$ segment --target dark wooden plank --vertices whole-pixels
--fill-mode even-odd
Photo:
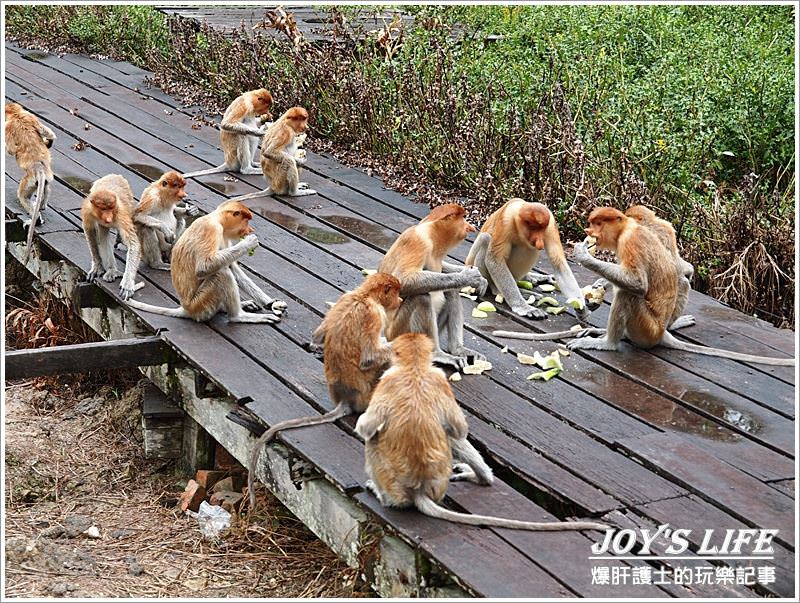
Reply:
[[[748,524],[767,529],[779,529],[778,540],[794,548],[794,505],[791,499],[774,489],[730,466],[710,457],[703,451],[670,434],[660,434],[620,440],[618,445],[661,473],[667,473],[686,488]]]
[[[781,480],[769,483],[769,486],[774,488],[790,497],[790,498],[795,499],[796,495],[796,491],[795,478],[789,479]]]
[[[635,511],[651,519],[657,524],[669,523],[672,528],[690,530],[685,536],[696,550],[701,545],[707,530],[714,530],[715,538],[718,543],[727,529],[737,530],[752,527],[693,495],[688,496],[653,502],[636,508]],[[783,597],[795,598],[795,576],[796,570],[794,553],[773,540],[774,559],[763,563],[766,566],[774,566],[776,570],[776,582],[763,587],[764,591]],[[726,561],[726,565],[734,567],[752,567],[753,561],[731,559]]]
[[[124,368],[163,364],[174,361],[175,357],[169,347],[158,336],[138,339],[126,339],[49,347],[6,351],[5,359],[6,379],[24,379],[34,377],[67,373],[85,372],[93,370]]]
[[[414,511],[387,509],[381,506],[371,494],[362,492],[355,496],[355,500],[390,525],[401,535],[458,577],[465,586],[478,595],[497,597],[556,597],[575,596],[571,591],[548,574],[539,566],[509,544],[493,531],[483,528],[460,526],[457,532],[459,537],[454,538],[455,531],[450,523],[426,517]]]
[[[689,588],[691,594],[687,594],[682,585],[671,584],[662,587],[679,597],[691,596],[696,597],[734,597],[738,598],[755,596],[754,592],[745,586],[733,584],[702,584],[694,581]],[[671,555],[667,551],[674,543],[660,534],[650,546],[651,554],[661,556],[663,565],[673,570],[680,568],[708,568],[710,563],[688,550],[681,554],[679,559],[671,559]],[[632,529],[636,530],[649,529],[651,534],[655,534],[657,527],[653,522],[632,513],[612,512],[603,517],[603,520],[611,523],[621,529]]]

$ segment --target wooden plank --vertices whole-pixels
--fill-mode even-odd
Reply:
[[[5,357],[6,379],[24,379],[34,377],[67,373],[78,373],[96,370],[126,368],[168,363],[175,360],[175,356],[159,337],[149,337],[138,339],[127,339],[29,349],[7,351]]]
[[[693,495],[666,500],[658,501],[637,507],[635,511],[651,519],[657,524],[669,523],[671,528],[690,530],[685,536],[696,550],[701,544],[707,530],[713,530],[718,543],[727,529],[735,530],[752,527],[750,523],[745,523]],[[777,542],[773,542],[774,560],[765,561],[763,565],[776,567],[776,583],[763,586],[763,590],[774,595],[793,599],[795,595],[795,576],[796,570],[794,553]],[[754,563],[750,560],[728,559],[725,564],[734,567],[752,567]]]
[[[769,486],[774,488],[790,497],[790,498],[795,499],[796,495],[796,491],[795,478],[789,479],[781,480],[769,483]]]
[[[651,467],[668,474],[686,488],[748,524],[767,529],[780,529],[776,538],[793,549],[795,540],[794,505],[790,498],[725,463],[709,457],[705,452],[670,434],[660,434],[620,440],[619,445]]]

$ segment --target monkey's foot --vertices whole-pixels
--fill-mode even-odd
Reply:
[[[244,175],[262,175],[263,171],[259,167],[257,168],[253,166],[242,166],[238,172]]]
[[[473,358],[473,364],[478,361],[486,360],[486,356],[479,352],[462,345],[454,350],[450,351],[453,356],[458,357]]]
[[[273,313],[277,315],[281,316],[288,306],[287,306],[286,302],[278,300],[273,300],[269,306]]]
[[[102,279],[107,282],[112,282],[124,274],[116,269],[109,269],[102,275]]]
[[[608,341],[606,337],[587,337],[570,341],[567,345],[568,349],[572,350],[581,349],[616,351],[619,344]]]
[[[317,358],[322,359],[324,354],[324,346],[317,344],[313,342],[307,342],[304,346],[306,350],[316,356]]]
[[[241,309],[246,312],[255,312],[261,308],[255,301],[251,300],[241,300],[240,305]]]
[[[694,315],[682,315],[677,318],[668,328],[669,330],[673,330],[695,325],[696,323]]]
[[[542,284],[557,284],[556,277],[552,274],[540,274],[531,272],[526,275],[526,279],[534,285],[534,286]]]
[[[133,296],[134,292],[140,289],[144,286],[144,282],[137,283],[133,283],[121,282],[119,292],[122,299],[127,301],[129,299]]]
[[[382,495],[380,491],[377,487],[373,480],[369,479],[365,481],[365,488],[375,496],[378,500],[382,506],[386,506]]]
[[[460,372],[467,364],[467,356],[457,356],[449,354],[440,350],[433,353],[432,362],[451,367]]]
[[[165,271],[170,271],[172,266],[168,263],[162,262],[158,262],[160,263],[155,263],[150,266],[153,269]]]
[[[30,228],[32,221],[30,217],[24,219],[22,223],[23,227],[26,231]],[[44,225],[44,218],[42,213],[39,213],[37,220],[37,226]]]
[[[318,192],[313,189],[307,188],[299,188],[299,184],[297,189],[294,193],[290,193],[286,196],[296,197],[312,195]]]
[[[518,315],[524,317],[528,317],[537,320],[547,318],[548,314],[543,310],[526,304],[526,305],[512,308],[513,312]]]
[[[452,467],[453,471],[450,477],[450,482],[461,481],[468,481],[477,482],[477,477],[471,466],[467,463],[455,462]]]

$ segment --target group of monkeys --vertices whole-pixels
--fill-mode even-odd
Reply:
[[[483,355],[464,346],[461,289],[472,286],[481,297],[490,290],[519,316],[542,319],[548,314],[524,300],[517,282],[557,283],[564,296],[575,299],[578,317],[585,321],[590,310],[567,262],[553,213],[543,204],[512,198],[485,221],[462,267],[445,261],[447,254],[477,229],[467,222],[463,206],[443,204],[398,237],[377,268],[358,288],[341,296],[313,334],[310,349],[323,352],[325,377],[335,408],[326,414],[280,422],[267,430],[253,447],[249,465],[249,493],[255,505],[253,481],[261,447],[283,429],[329,422],[360,412],[355,431],[365,439],[367,486],[385,507],[415,507],[426,515],[463,523],[535,530],[607,529],[603,524],[588,522],[529,522],[455,512],[440,506],[450,480],[467,480],[487,486],[493,482],[492,471],[467,439],[468,427],[445,374],[434,363],[460,370]],[[185,174],[169,171],[145,189],[137,203],[125,178],[111,174],[94,182],[81,208],[83,227],[93,260],[87,279],[120,280],[120,296],[136,309],[205,322],[222,310],[231,322],[274,323],[280,320],[287,303],[269,298],[236,262],[259,244],[250,222],[254,215],[241,201],[263,195],[303,196],[316,193],[299,180],[308,112],[293,106],[274,122],[266,122],[273,97],[265,89],[244,92],[229,105],[219,127],[225,162],[216,168]],[[599,207],[590,213],[587,240],[574,246],[574,259],[615,287],[607,328],[542,334],[507,334],[533,340],[571,337],[570,349],[616,350],[624,337],[645,350],[656,345],[743,361],[792,366],[795,359],[760,357],[689,344],[673,337],[668,330],[694,325],[694,317],[684,314],[694,268],[679,256],[674,227],[643,206],[633,206],[624,213],[611,207]],[[28,248],[52,181],[49,149],[56,135],[16,103],[8,103],[5,110],[5,145],[25,173],[18,189],[19,200],[31,215]],[[182,207],[186,178],[226,171],[265,175],[267,189],[224,202],[186,227],[186,218],[197,213],[191,206]],[[181,306],[166,309],[129,298],[144,284],[134,282],[141,258],[154,269],[169,270]],[[125,272],[116,269],[114,228],[127,248]],[[541,250],[546,252],[556,275],[531,274]],[[594,258],[594,247],[615,252],[617,264]],[[253,164],[260,137],[260,164]],[[241,300],[239,286],[250,298]]]

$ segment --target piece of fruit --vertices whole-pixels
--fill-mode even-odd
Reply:
[[[490,302],[486,301],[485,301],[478,304],[477,309],[484,312],[496,312],[497,310],[495,306]]]
[[[471,314],[473,318],[487,318],[488,314],[485,312],[477,308],[473,308],[472,313],[473,314]]]
[[[500,304],[501,304],[504,302],[504,298],[501,294],[497,294],[495,297],[495,303]]]
[[[477,300],[477,296],[468,294],[468,293],[463,292],[459,292],[459,295],[470,300],[475,301]]]
[[[553,377],[557,375],[561,372],[559,368],[554,368],[549,370],[535,373],[532,374],[527,377],[528,380],[538,380],[549,381]]]
[[[361,272],[366,277],[377,273],[377,270],[364,268]]]
[[[552,306],[559,306],[559,302],[552,297],[546,296],[538,300],[535,305],[538,307],[545,305]]]
[[[574,308],[575,309],[581,309],[584,305],[582,301],[578,299],[573,297],[566,300],[566,304]]]
[[[533,290],[533,285],[530,281],[524,280],[519,280],[521,281],[517,281],[517,286],[522,289],[529,290]]]
[[[556,290],[556,287],[552,284],[544,283],[539,285],[539,289],[544,292],[552,292]]]
[[[533,365],[538,364],[536,357],[521,353],[517,353],[517,358],[518,362],[524,365]]]
[[[453,382],[457,382],[462,380],[462,375],[458,372],[454,372],[456,373],[451,374],[449,378],[449,380]]]
[[[554,315],[558,315],[566,310],[566,308],[562,306],[550,306],[546,308],[545,309],[546,312]]]

